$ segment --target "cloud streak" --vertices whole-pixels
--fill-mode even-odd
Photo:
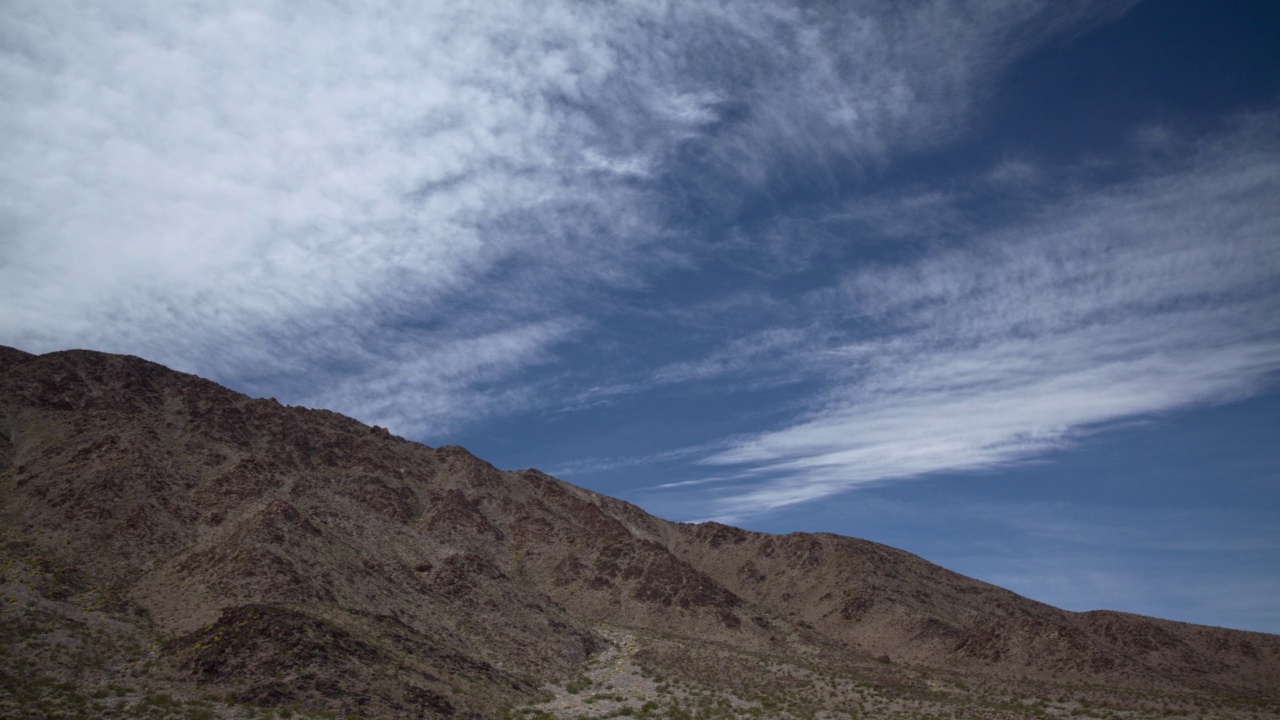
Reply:
[[[712,501],[719,518],[736,519],[833,495],[854,487],[930,474],[988,470],[1064,446],[1107,423],[1207,403],[1228,402],[1273,384],[1280,362],[1280,216],[1271,200],[1280,195],[1280,140],[1276,116],[1250,118],[1226,138],[1204,143],[1184,164],[1116,186],[1066,197],[1031,220],[912,262],[866,266],[809,298],[804,311],[830,327],[853,321],[865,330],[826,350],[842,359],[835,382],[818,408],[785,427],[745,437],[702,462],[730,468],[748,480]]]

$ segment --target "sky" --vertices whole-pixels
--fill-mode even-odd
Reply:
[[[287,404],[329,408],[433,446],[460,444],[503,468],[535,467],[681,522],[715,520],[767,532],[830,531],[895,545],[946,567],[1071,610],[1108,609],[1280,634],[1280,69],[1280,8],[1268,0],[1004,0],[383,2],[284,3],[10,0],[0,23],[0,343],[38,353],[74,347],[137,355]]]

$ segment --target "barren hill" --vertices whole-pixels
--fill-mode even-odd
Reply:
[[[247,396],[138,358],[78,350],[35,355],[0,347],[0,524],[3,534],[1,681],[18,709],[38,707],[29,678],[51,677],[72,693],[114,692],[136,710],[157,690],[234,715],[242,707],[283,707],[375,717],[493,717],[504,707],[546,701],[549,683],[565,683],[628,637],[629,656],[644,674],[682,680],[739,698],[728,715],[756,712],[743,699],[787,676],[803,698],[820,676],[837,699],[835,677],[909,695],[945,677],[959,699],[980,704],[965,687],[1092,688],[1106,696],[1177,697],[1182,706],[1276,711],[1280,697],[1280,637],[1105,612],[1069,613],[962,576],[885,545],[826,534],[765,535],[713,523],[679,525],[534,470],[503,472],[458,447],[429,448],[329,411],[303,409]],[[836,698],[810,712],[844,713]]]

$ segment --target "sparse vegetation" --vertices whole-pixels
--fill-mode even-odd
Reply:
[[[1280,717],[1280,640],[1272,636],[1186,626],[1113,613],[1064,613],[944,570],[894,549],[835,536],[771,536],[710,523],[688,526],[665,523],[621,502],[590,494],[535,471],[503,473],[460,448],[427,449],[337,415],[254,400],[137,359],[80,352],[42,357],[18,390],[0,386],[0,717],[285,720],[504,717],[508,720],[780,718],[784,720],[941,719],[1143,720],[1182,717],[1245,720]]]

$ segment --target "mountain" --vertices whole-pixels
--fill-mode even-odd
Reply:
[[[429,448],[335,413],[256,399],[139,358],[78,350],[37,355],[0,347],[0,525],[2,529],[0,715],[34,715],[78,707],[110,716],[244,716],[268,708],[369,717],[545,717],[612,709],[656,717],[728,716],[857,717],[875,707],[880,716],[980,711],[988,717],[1069,716],[1107,705],[1132,716],[1214,710],[1221,717],[1280,716],[1280,636],[1199,626],[1112,612],[1069,613],[952,572],[890,546],[828,534],[765,535],[714,523],[680,525],[534,470],[501,471],[459,447]],[[608,661],[617,680],[584,692]]]

